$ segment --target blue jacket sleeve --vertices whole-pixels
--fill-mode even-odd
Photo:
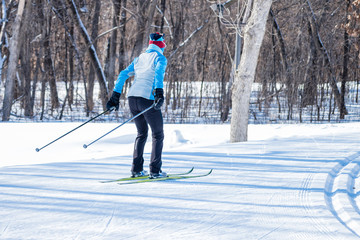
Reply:
[[[154,85],[155,89],[158,88],[163,88],[163,85],[164,77],[167,65],[167,60],[165,56],[161,55],[158,57],[158,61],[156,62],[155,71],[155,80]]]
[[[134,67],[135,63],[137,60],[137,58],[134,59],[134,60],[126,69],[122,70],[118,76],[115,86],[113,91],[120,93],[122,92],[122,89],[125,82],[129,77],[134,76],[135,72],[134,71]]]

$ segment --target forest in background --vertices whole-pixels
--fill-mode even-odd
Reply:
[[[2,0],[1,10],[0,99],[0,109],[4,120],[78,120],[103,111],[106,102],[113,89],[117,76],[148,44],[148,33],[153,32],[165,32],[167,46],[164,53],[168,60],[165,82],[166,102],[163,108],[165,118],[170,122],[193,122],[197,119],[203,122],[227,122],[231,115],[232,62],[235,50],[235,31],[230,21],[235,17],[238,4],[233,4],[222,11],[223,18],[219,18],[209,6],[226,1],[156,0],[149,1],[139,0],[35,0],[25,1],[17,44],[19,52],[14,77],[14,89],[9,118],[4,118],[5,93],[9,75],[11,46],[15,40],[16,17],[21,0]],[[339,121],[350,116],[360,116],[357,106],[359,98],[359,0],[279,0],[273,2],[258,63],[255,87],[250,109],[252,120],[273,121]],[[132,81],[127,81],[122,98],[122,109],[118,115],[128,114],[125,95]],[[336,98],[340,99],[341,105],[337,104]]]

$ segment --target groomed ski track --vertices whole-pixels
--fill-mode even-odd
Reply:
[[[200,178],[126,185],[114,183],[101,184],[100,180],[115,179],[129,174],[131,155],[122,156],[115,155],[102,158],[96,153],[107,147],[105,142],[92,150],[95,157],[84,160],[78,157],[69,160],[37,164],[32,146],[23,150],[29,152],[29,164],[2,166],[0,170],[0,239],[78,239],[265,239],[335,239],[360,239],[360,150],[358,141],[360,132],[360,124],[337,124],[333,125],[304,125],[298,126],[302,130],[295,133],[284,134],[294,126],[251,126],[270,132],[267,139],[259,140],[255,139],[245,143],[225,143],[201,146],[187,143],[178,148],[164,150],[164,169],[169,173],[183,172],[194,166],[194,173],[206,173],[210,167],[214,169],[211,175]],[[1,142],[2,146],[11,147],[16,141],[15,136],[13,141]],[[38,131],[41,125],[34,124],[28,131]],[[116,148],[116,139],[110,140],[112,148]],[[82,140],[70,142],[81,147]],[[186,140],[187,132],[179,127]],[[29,139],[20,140],[24,147]],[[52,155],[54,149],[45,154]],[[16,157],[15,153],[6,157]],[[147,160],[150,153],[145,154]]]

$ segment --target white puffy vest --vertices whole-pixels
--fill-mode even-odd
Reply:
[[[135,78],[133,83],[129,91],[128,96],[133,96],[142,97],[148,99],[154,99],[152,94],[154,86],[155,76],[155,60],[158,56],[158,53],[154,52],[149,53],[145,52],[139,56],[137,61],[134,66],[135,74]]]

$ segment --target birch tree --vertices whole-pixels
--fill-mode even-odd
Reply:
[[[232,114],[231,123],[230,142],[236,142],[247,141],[248,135],[249,104],[250,100],[251,88],[254,81],[258,58],[264,35],[268,16],[272,2],[272,0],[256,0],[258,1],[248,0],[246,8],[250,8],[250,12],[249,17],[242,30],[244,40],[242,49],[242,53],[239,65],[235,71],[233,88],[232,91]]]
[[[9,50],[10,54],[7,72],[5,87],[5,94],[3,104],[3,110],[2,121],[8,121],[10,117],[11,110],[14,94],[14,85],[15,81],[16,69],[19,57],[20,49],[20,29],[24,11],[25,5],[25,0],[20,0],[18,4],[18,10],[12,28],[12,32],[13,34],[9,46]]]
[[[222,22],[235,30],[238,35],[236,45],[236,50],[234,64],[235,64],[234,79],[232,87],[232,111],[230,137],[230,142],[238,142],[247,141],[248,135],[248,129],[249,109],[251,89],[255,76],[258,58],[264,36],[268,15],[272,4],[272,0],[244,0],[244,1],[229,0],[223,4],[216,3],[212,5],[212,9],[217,13]],[[227,7],[236,5],[233,3],[237,3],[236,18],[232,17],[231,11],[226,9]]]
[[[7,54],[2,50],[3,46],[8,47],[5,38],[7,37],[6,28],[6,27],[9,22],[8,16],[12,8],[13,2],[13,1],[10,2],[7,7],[5,0],[2,0],[2,4],[1,8],[2,8],[1,16],[2,14],[1,18],[0,22],[1,22],[0,41],[0,80],[2,77],[4,64],[5,62],[8,58]]]

